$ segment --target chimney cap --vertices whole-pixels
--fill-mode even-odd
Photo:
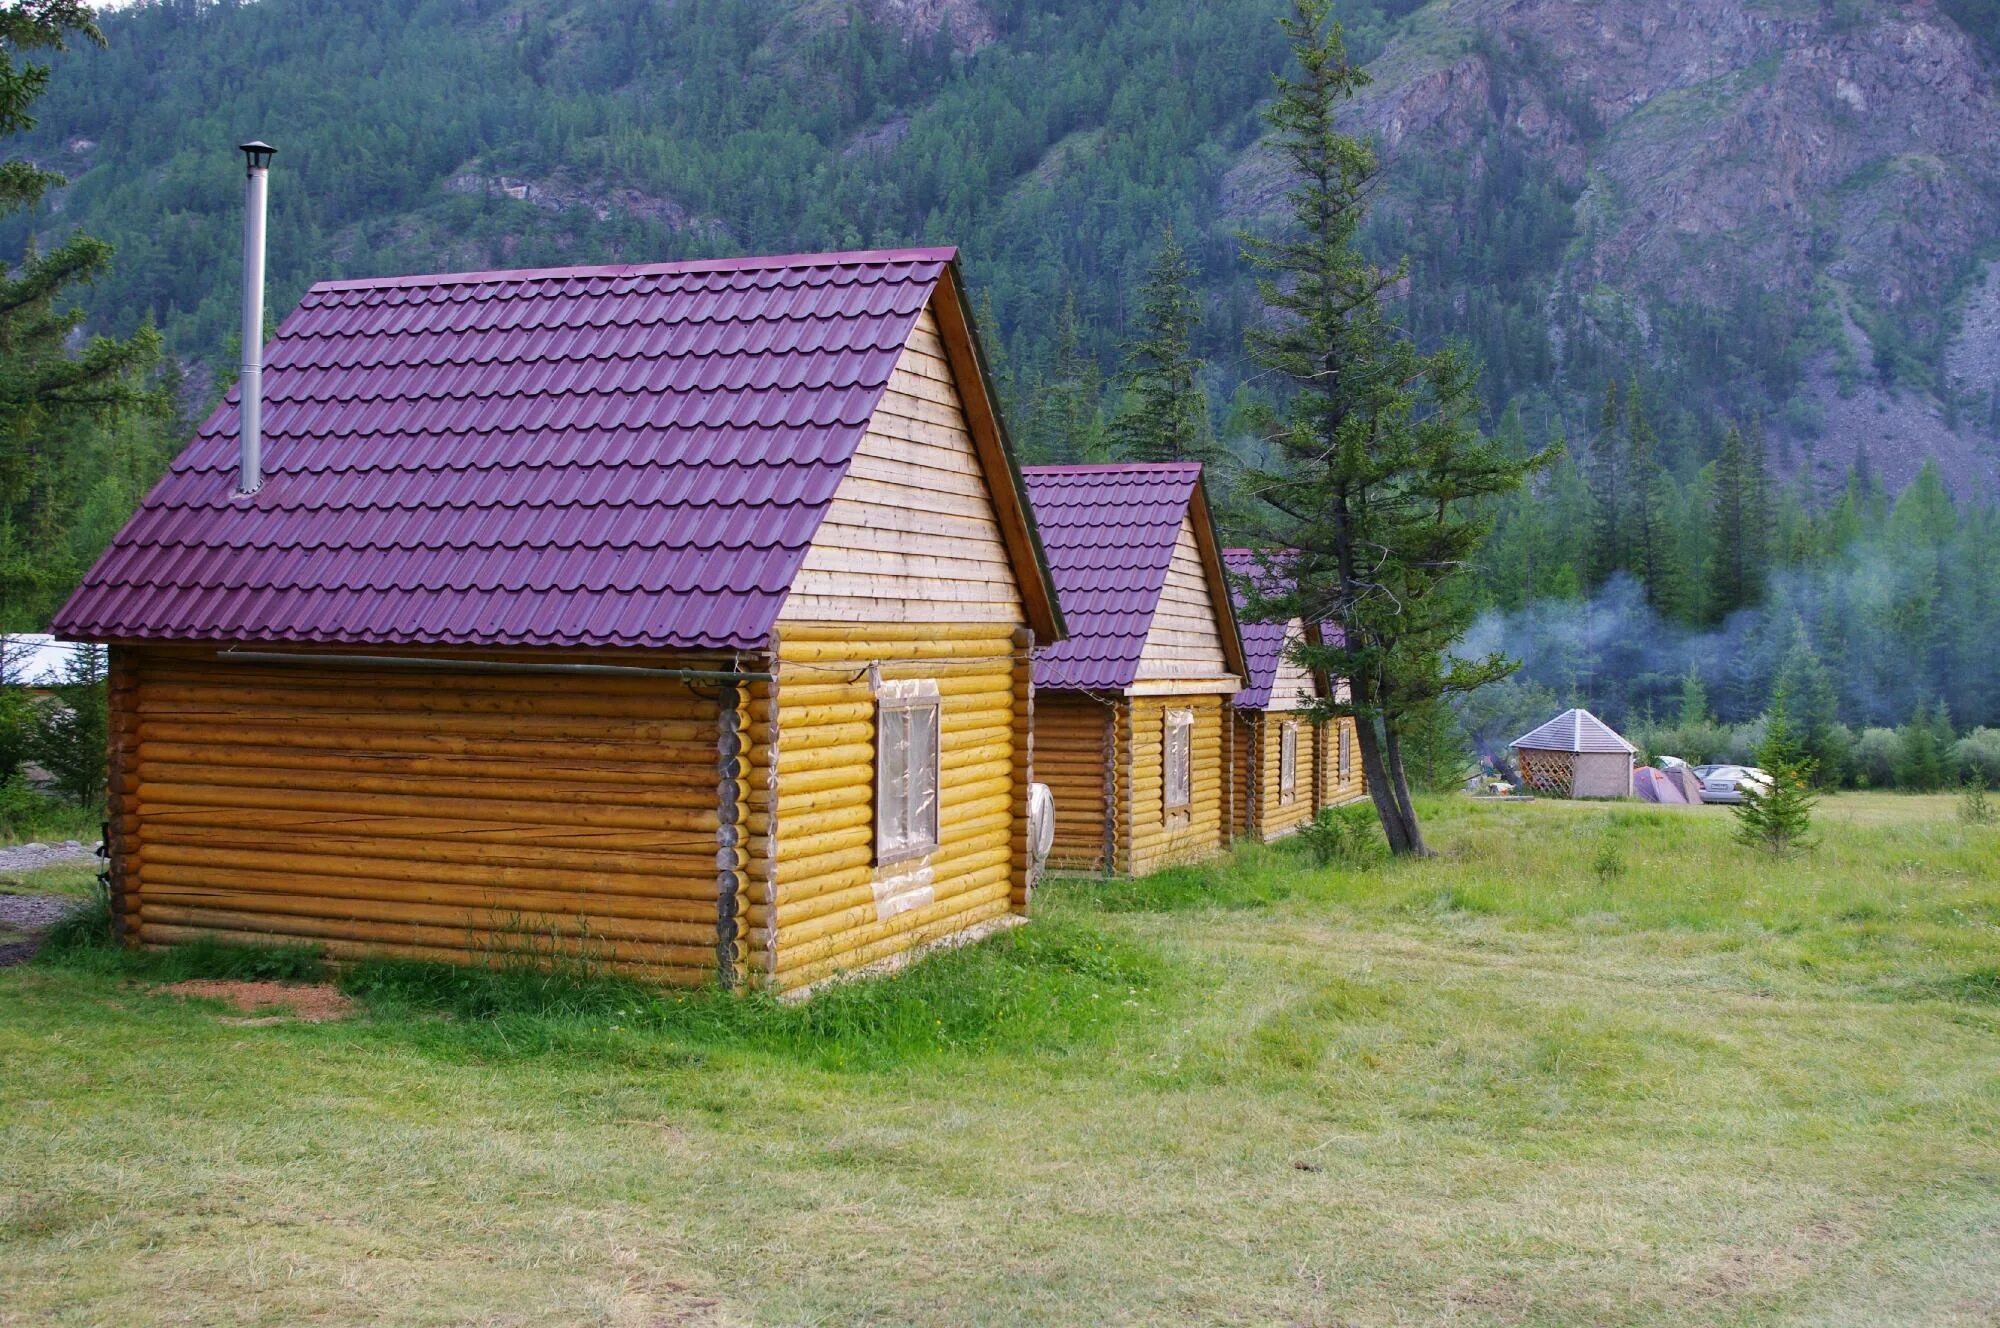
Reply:
[[[272,157],[277,152],[276,148],[260,140],[253,140],[239,144],[239,150],[245,154],[247,166],[251,169],[268,168]]]

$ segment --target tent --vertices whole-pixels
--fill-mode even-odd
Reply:
[[[1687,805],[1688,799],[1671,773],[1643,765],[1633,770],[1633,787],[1639,798],[1648,802],[1666,805]]]
[[[1581,798],[1628,798],[1633,796],[1633,767],[1636,748],[1586,709],[1571,709],[1510,743],[1518,757],[1524,782],[1535,791],[1553,796]]]

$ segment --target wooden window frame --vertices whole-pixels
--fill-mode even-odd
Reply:
[[[1285,720],[1280,723],[1279,784],[1279,796],[1281,804],[1291,804],[1297,800],[1297,749],[1299,726],[1296,720]]]
[[[941,697],[933,679],[876,683],[874,857],[876,866],[891,866],[924,858],[936,852],[941,842],[940,810],[942,799],[942,748]],[[908,747],[915,750],[916,723],[927,721],[931,739],[928,765],[930,796],[925,802],[919,782],[913,777],[906,780],[900,794],[890,788],[893,776],[886,737],[889,715],[908,725]],[[893,841],[889,835],[890,817],[886,814],[893,798],[902,798],[905,835]],[[906,758],[906,773],[914,777],[919,767]]]
[[[1344,785],[1349,782],[1352,776],[1352,752],[1353,732],[1350,723],[1341,721],[1338,725],[1338,750],[1339,782]]]
[[[1192,800],[1192,750],[1194,726],[1194,712],[1190,709],[1171,709],[1163,712],[1161,785],[1164,820],[1171,826],[1185,825],[1191,820]],[[1177,729],[1183,734],[1179,746],[1180,771],[1177,791],[1175,775],[1176,746],[1175,735]]]

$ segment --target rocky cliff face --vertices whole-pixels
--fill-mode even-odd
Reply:
[[[1961,294],[1976,287],[1978,254],[2000,236],[2000,112],[1993,75],[1971,38],[1929,0],[1821,4],[1787,0],[1440,0],[1414,17],[1371,68],[1376,80],[1356,109],[1356,123],[1374,136],[1389,161],[1468,152],[1475,171],[1498,141],[1523,150],[1574,193],[1578,239],[1547,276],[1552,302],[1565,296],[1603,312],[1608,291],[1620,326],[1637,330],[1639,352],[1670,353],[1653,335],[1663,311],[1676,306],[1725,310],[1748,295],[1778,298],[1807,348],[1778,426],[1834,470],[1862,446],[1892,481],[1907,477],[1926,454],[1937,454],[1960,487],[1985,487],[1997,475],[1986,428],[2000,352],[1965,343],[1994,337],[1993,319],[1958,320]],[[1224,204],[1239,212],[1265,212],[1283,186],[1268,160],[1253,152],[1227,179]]]

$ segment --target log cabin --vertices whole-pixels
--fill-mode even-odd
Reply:
[[[374,952],[463,962],[524,948],[676,983],[789,990],[1027,910],[1033,644],[1062,638],[1062,614],[983,366],[952,249],[329,281],[313,287],[269,342],[262,380],[262,475],[236,452],[241,401],[233,389],[58,615],[59,633],[111,647],[110,877],[117,928],[128,944],[156,946],[202,937],[310,943],[336,959]]]
[[[1246,665],[1199,464],[1032,466],[1023,471],[1070,634],[1066,640],[1037,647],[1034,731],[1037,777],[1051,789],[1057,814],[1052,866],[1130,876],[1215,855],[1230,842],[1230,699],[1241,687]]]
[[[1249,588],[1271,575],[1265,559],[1250,549],[1226,549],[1223,554],[1238,614],[1248,673],[1245,687],[1233,697],[1233,834],[1269,842],[1293,833],[1327,807],[1345,804],[1367,796],[1351,716],[1314,724],[1307,711],[1336,692],[1339,681],[1300,665],[1289,651],[1296,642],[1321,643],[1324,632],[1337,632],[1339,628],[1300,620],[1256,621],[1249,609]]]

